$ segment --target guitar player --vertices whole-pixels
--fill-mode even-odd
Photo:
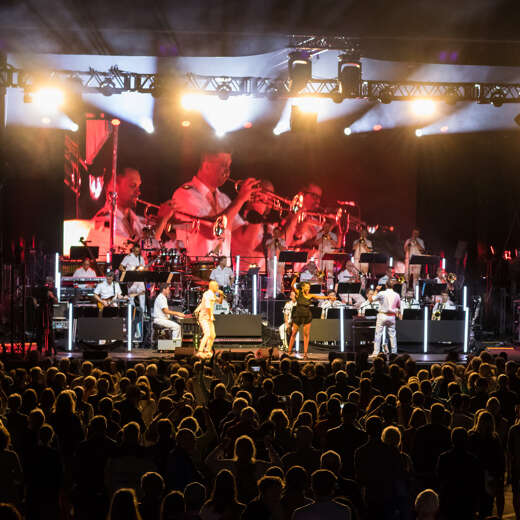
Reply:
[[[119,283],[115,281],[114,272],[107,272],[105,276],[105,280],[97,285],[94,291],[94,297],[97,303],[101,315],[105,307],[114,305],[119,300],[128,298],[123,296]]]

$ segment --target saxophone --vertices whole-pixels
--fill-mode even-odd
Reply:
[[[437,310],[433,313],[432,318],[433,321],[440,321],[441,319],[442,309],[443,311],[444,304],[441,304]]]

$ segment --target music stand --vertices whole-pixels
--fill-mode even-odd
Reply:
[[[89,257],[89,250],[93,258],[97,258],[99,255],[99,246],[89,246],[88,248],[84,246],[70,246],[70,254],[69,256],[71,260],[82,260]]]
[[[320,284],[311,284],[310,287],[310,294],[321,294],[322,290],[322,285]]]
[[[423,316],[423,313],[421,309],[405,309],[403,312],[403,320],[421,320]]]
[[[439,264],[440,260],[440,257],[435,255],[412,255],[410,258],[409,264],[412,265],[424,265]]]
[[[307,263],[308,252],[304,251],[281,251],[278,261],[286,263]]]
[[[372,253],[361,253],[359,262],[362,263],[376,264],[377,263],[386,264],[387,262],[387,257],[385,254],[381,253],[374,252]]]
[[[349,253],[326,253],[322,258],[323,261],[335,261],[341,263],[345,262],[344,261],[349,259],[352,255]]]
[[[447,284],[440,284],[433,282],[428,282],[422,281],[423,285],[421,292],[422,296],[436,296],[440,295],[447,290]]]
[[[459,319],[459,311],[454,309],[443,309],[441,312],[441,320],[451,320],[451,321]]]
[[[337,294],[348,294],[348,304],[351,305],[352,303],[350,294],[359,294],[361,287],[361,283],[357,282],[353,283],[347,282],[339,282],[338,285],[338,289]]]
[[[310,308],[313,320],[314,319],[321,319],[322,312],[322,308],[317,306],[311,306]]]

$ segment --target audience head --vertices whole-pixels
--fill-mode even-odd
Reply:
[[[316,500],[325,500],[333,498],[336,483],[337,479],[334,473],[326,469],[320,469],[313,472],[311,477],[312,489],[314,495]]]
[[[417,517],[418,520],[436,520],[440,505],[439,497],[435,491],[431,489],[425,489],[417,495],[414,506]]]
[[[184,490],[184,499],[186,512],[199,512],[206,499],[206,487],[202,484],[198,482],[192,482],[186,486]]]
[[[179,491],[170,491],[163,499],[161,505],[161,520],[177,520],[185,511],[185,506],[183,493]]]
[[[141,520],[141,516],[139,513],[136,495],[134,489],[125,488],[117,490],[113,495],[111,501],[108,518],[110,520]]]

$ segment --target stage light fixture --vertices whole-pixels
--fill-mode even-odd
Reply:
[[[377,131],[375,132],[382,130],[382,126],[381,124],[377,124],[373,126],[373,131]]]
[[[43,117],[41,121],[42,121],[43,124],[47,125],[51,123],[51,119],[48,117]]]
[[[319,98],[307,96],[308,97],[303,97],[295,98],[292,103],[292,106],[297,106],[301,112],[308,114],[314,113],[317,114],[321,106],[321,99]]]
[[[273,134],[277,136],[281,134],[282,132],[280,128],[274,128],[273,130]]]
[[[42,87],[36,90],[32,95],[32,99],[35,105],[44,113],[56,113],[60,107],[62,107],[65,101],[65,96],[63,90],[57,87],[51,86],[46,87]]]
[[[226,132],[222,130],[216,130],[215,135],[219,138],[223,138],[226,134]]]
[[[248,122],[245,122],[243,126],[245,129],[249,129],[252,128],[253,125],[252,124],[250,121],[246,121]]]
[[[224,85],[220,85],[217,89],[218,98],[224,101],[228,99],[232,90],[231,86],[227,84],[222,84]]]
[[[115,118],[111,120],[112,127],[113,126],[119,126],[121,122],[120,121],[119,119]]]
[[[350,53],[346,53],[338,56],[338,74],[339,94],[345,98],[356,98],[360,96],[361,80],[362,71],[359,56],[355,56]]]
[[[100,85],[100,92],[105,96],[111,96],[115,87],[115,85],[112,79],[110,78],[106,78],[108,79],[103,80]]]
[[[181,126],[185,128],[187,128],[191,126],[191,121],[187,120],[183,120],[181,123]]]
[[[292,105],[291,109],[290,120],[290,127],[291,131],[296,132],[314,132],[317,128],[317,120],[318,116],[317,112],[313,111],[305,111],[301,106],[297,105]]]
[[[346,127],[345,129],[344,127],[344,133],[346,136],[350,136],[352,132],[350,127]]]
[[[294,51],[289,54],[288,69],[290,84],[290,89],[291,93],[297,93],[303,90],[312,77],[312,64],[308,52],[302,51]]]
[[[79,129],[79,125],[73,122],[71,125],[71,128],[70,128],[73,132],[77,132]]]
[[[440,130],[442,133],[446,133],[448,130],[448,126],[442,126],[440,129]]]
[[[393,91],[390,87],[386,87],[382,89],[378,98],[378,101],[383,104],[390,104],[392,100],[393,96]]]
[[[491,103],[496,107],[500,107],[502,106],[504,102],[506,97],[503,91],[498,87],[491,92],[490,99]]]
[[[416,116],[423,117],[430,117],[435,113],[436,107],[435,102],[431,99],[425,98],[417,99],[412,102],[412,110]]]
[[[416,137],[422,137],[423,135],[423,130],[421,129],[416,129],[415,132]]]
[[[181,104],[182,108],[189,111],[194,110],[199,110],[203,106],[206,96],[202,94],[186,93],[181,98]]]

